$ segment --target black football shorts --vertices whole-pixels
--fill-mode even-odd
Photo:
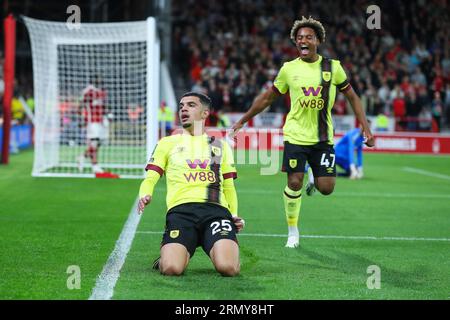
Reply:
[[[282,171],[287,173],[298,172],[305,172],[305,166],[307,161],[312,169],[314,177],[332,176],[335,177],[336,175],[335,151],[333,145],[330,145],[324,142],[313,145],[307,145],[309,146],[292,144],[286,141],[284,143],[283,162]]]
[[[186,247],[191,257],[193,256],[197,247],[202,246],[205,253],[209,255],[211,249],[216,241],[223,239],[231,239],[237,242],[236,232],[236,228],[232,220],[232,216],[228,209],[222,206],[210,203],[185,203],[172,208],[167,212],[165,230],[161,244],[161,246],[170,243],[180,243]]]

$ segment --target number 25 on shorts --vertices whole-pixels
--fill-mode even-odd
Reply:
[[[212,222],[210,226],[212,229],[212,235],[214,235],[219,232],[224,231],[228,231],[228,232],[232,231],[232,227],[230,221],[224,219],[220,221],[222,222],[216,221]]]

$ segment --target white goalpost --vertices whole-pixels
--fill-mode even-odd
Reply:
[[[81,23],[78,28],[69,28],[66,23],[46,21],[23,17],[30,36],[32,53],[35,105],[35,150],[32,176],[75,177],[117,176],[123,178],[142,178],[146,161],[158,141],[158,113],[160,97],[160,59],[159,55],[160,47],[154,18],[149,18],[145,21],[110,23]]]

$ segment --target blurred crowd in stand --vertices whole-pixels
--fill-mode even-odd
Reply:
[[[206,92],[212,99],[216,111],[243,112],[249,108],[253,99],[263,88],[270,86],[283,62],[294,59],[298,53],[289,36],[293,22],[303,15],[320,19],[327,31],[327,41],[319,47],[319,54],[341,60],[353,87],[360,96],[367,114],[376,116],[380,114],[396,118],[396,130],[428,130],[439,131],[441,127],[448,127],[450,123],[450,45],[449,38],[450,22],[447,1],[401,1],[395,0],[381,2],[381,28],[373,30],[367,28],[366,22],[369,15],[366,10],[371,3],[367,1],[323,1],[251,0],[231,1],[209,0],[174,0],[172,4],[173,9],[173,59],[189,90]],[[333,113],[337,115],[348,115],[352,110],[341,93],[336,100]],[[290,98],[286,94],[271,106],[270,112],[288,112]]]

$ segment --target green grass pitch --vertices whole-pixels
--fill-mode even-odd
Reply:
[[[113,299],[401,299],[450,299],[450,157],[373,154],[365,154],[365,178],[356,182],[338,177],[335,192],[330,196],[315,195],[311,197],[304,195],[300,220],[302,238],[298,249],[284,249],[287,231],[281,194],[285,184],[285,174],[261,176],[259,165],[237,165],[239,177],[236,181],[241,216],[246,219],[246,228],[239,238],[241,253],[241,274],[234,278],[224,278],[217,274],[207,256],[198,248],[183,277],[164,277],[151,269],[151,263],[158,255],[165,214],[165,181],[159,181],[152,204],[146,209],[114,291]],[[88,299],[98,276],[112,251],[136,197],[140,180],[128,180],[56,178],[31,178],[32,150],[10,157],[10,165],[0,167],[0,299]],[[81,289],[67,289],[67,268],[72,265],[80,266]],[[368,266],[380,267],[380,289],[367,288]]]

